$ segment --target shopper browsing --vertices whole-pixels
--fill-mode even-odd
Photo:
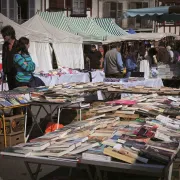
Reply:
[[[29,84],[32,78],[32,73],[34,72],[35,68],[35,63],[33,62],[31,57],[28,51],[29,45],[29,39],[25,37],[21,37],[18,42],[16,47],[16,51],[14,57],[14,62],[16,69],[17,73],[15,79],[16,77],[16,86],[19,87],[24,86],[28,86],[29,88]]]
[[[5,76],[6,78],[7,76],[7,81],[9,89],[10,90],[14,89],[16,86],[15,82],[16,69],[14,64],[13,61],[14,56],[16,48],[17,42],[14,28],[11,26],[6,26],[2,28],[1,33],[4,40],[4,42],[2,52],[2,62],[3,72]]]
[[[119,43],[115,44],[113,44],[112,49],[107,52],[105,56],[104,63],[104,68],[105,76],[109,78],[122,78],[123,76],[123,70],[124,70],[122,58],[120,51],[121,49],[121,44]]]

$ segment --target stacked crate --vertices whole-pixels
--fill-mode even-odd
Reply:
[[[16,116],[6,117],[5,116],[5,120],[6,138],[7,146],[13,146],[24,142],[24,126],[25,116],[23,115],[14,115]],[[3,120],[4,119],[0,118],[0,150],[4,149],[5,146],[4,141],[4,127]]]

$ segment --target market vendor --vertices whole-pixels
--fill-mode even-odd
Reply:
[[[112,49],[107,52],[105,56],[104,63],[104,68],[105,76],[111,78],[122,78],[123,76],[123,70],[124,70],[122,58],[120,51],[121,49],[121,43],[117,43],[112,45]]]
[[[100,69],[101,67],[102,62],[101,64],[102,55],[101,52],[97,50],[95,45],[93,45],[91,47],[91,51],[88,53],[87,57],[89,58],[90,62],[90,69]]]

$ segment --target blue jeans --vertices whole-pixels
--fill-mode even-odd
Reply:
[[[125,78],[129,78],[131,75],[131,71],[127,71]]]

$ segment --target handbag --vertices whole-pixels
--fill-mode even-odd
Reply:
[[[40,87],[41,86],[45,86],[45,84],[40,78],[35,76],[32,74],[32,77],[29,83],[29,87],[32,88]]]

